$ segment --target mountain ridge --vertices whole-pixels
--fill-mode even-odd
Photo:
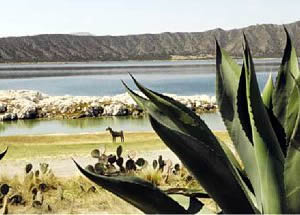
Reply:
[[[69,62],[92,61],[125,60],[149,60],[172,59],[194,59],[213,58],[215,55],[215,38],[219,41],[220,45],[234,57],[242,57],[242,31],[246,34],[249,43],[254,57],[281,57],[282,55],[286,39],[282,25],[270,24],[260,24],[237,29],[225,30],[218,28],[202,32],[166,32],[158,34],[147,34],[116,36],[92,36],[65,34],[44,34],[32,36],[10,37],[0,38],[0,63],[28,62]],[[289,31],[297,52],[300,53],[300,21],[285,25]]]

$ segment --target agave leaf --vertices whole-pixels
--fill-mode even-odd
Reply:
[[[272,95],[274,87],[272,79],[272,74],[270,74],[268,79],[263,90],[262,95],[262,99],[264,104],[266,108],[271,109],[272,107]]]
[[[127,91],[136,102],[138,104],[151,114],[151,116],[160,121],[163,125],[168,126],[168,127],[180,132],[180,130],[166,115],[161,112],[157,106],[150,101],[140,96],[134,92],[123,82],[122,82],[125,87]],[[222,147],[228,158],[238,171],[240,174],[245,183],[249,188],[252,192],[252,189],[251,184],[247,181],[247,177],[243,169],[239,163],[236,159],[232,152],[224,143],[220,142]]]
[[[203,208],[204,204],[195,197],[190,197],[190,201],[189,206],[187,210],[189,214],[195,214],[197,213]]]
[[[93,182],[118,196],[136,207],[145,213],[150,214],[184,214],[188,213],[183,207],[152,184],[137,177],[123,176],[110,177],[104,176],[96,175],[85,170],[78,164],[74,161],[80,172]]]
[[[198,198],[207,199],[211,198],[207,193],[203,191],[198,189],[180,188],[169,188],[165,190],[162,191],[165,193],[169,195],[180,195],[188,197],[194,197]]]
[[[277,137],[279,144],[280,142],[281,149],[284,155],[286,155],[287,146],[286,143],[285,136],[286,138],[284,129],[278,120],[275,116],[273,110],[273,106],[272,97],[274,89],[274,87],[272,79],[272,75],[270,74],[267,82],[262,93],[262,99],[269,116],[273,129],[274,130]]]
[[[290,144],[288,148],[287,156],[285,161],[285,165],[284,178],[286,192],[287,200],[287,213],[298,214],[300,213],[299,197],[300,195],[300,174],[299,176],[300,168],[300,113],[300,106],[298,106],[298,115],[297,120],[295,125],[295,129],[291,139]],[[298,95],[297,99],[300,99],[300,79],[296,80],[295,81],[298,91]]]
[[[196,178],[209,195],[215,200],[225,213],[254,213],[255,211],[254,207],[246,194],[246,191],[243,190],[244,186],[240,184],[241,181],[232,169],[233,168],[227,158],[224,154],[219,154],[205,143],[196,138],[180,132],[171,129],[161,124],[150,115],[149,117],[152,127],[164,142],[179,158],[183,163]]]
[[[244,171],[242,167],[231,150],[225,143],[220,140],[219,141],[227,157],[236,168],[237,170],[242,172]]]
[[[140,96],[129,88],[123,80],[121,81],[124,86],[126,89],[126,90],[133,99],[137,104],[139,106],[141,106],[139,107],[143,109],[145,108],[144,105],[146,105],[148,100]]]
[[[155,119],[159,119],[160,123],[161,123],[171,128],[180,132],[180,129],[165,115],[161,112],[157,106],[150,101],[140,96],[133,91],[122,81],[122,82],[126,89],[129,94],[136,102],[138,104],[151,114],[151,116],[155,118]],[[230,149],[225,144],[220,141],[222,147],[227,156],[232,163],[243,176],[245,176],[243,169],[235,157]]]
[[[277,77],[275,86],[273,94],[273,110],[274,114],[280,123],[284,128],[286,136],[286,143],[289,143],[289,141],[293,132],[298,113],[297,107],[299,106],[299,101],[300,100],[296,99],[297,90],[290,74],[297,78],[299,75],[298,62],[295,49],[292,45],[291,40],[286,28],[284,28],[287,38],[286,46],[284,52],[284,56],[283,56],[279,72]]]
[[[261,194],[259,177],[257,174],[258,168],[255,159],[254,149],[251,142],[252,140],[252,133],[248,111],[242,111],[247,109],[247,101],[245,93],[245,90],[241,90],[240,94],[238,94],[240,76],[241,74],[241,69],[235,61],[227,54],[225,50],[221,49],[217,41],[216,43],[216,93],[219,109],[223,120],[228,132],[244,166],[255,192],[258,207],[261,211]]]
[[[151,117],[152,117],[164,126],[178,132],[193,136],[207,146],[204,146],[220,156],[222,156],[227,163],[226,164],[231,176],[233,177],[235,181],[238,185],[241,193],[245,191],[246,185],[242,181],[238,174],[226,156],[224,151],[217,139],[202,120],[190,110],[180,103],[168,97],[152,91],[147,89],[140,84],[133,78],[136,84],[141,91],[149,98],[152,98],[148,102],[153,104],[148,106],[144,104]],[[250,201],[250,197],[244,193],[245,201]],[[227,203],[233,204],[234,203],[226,199]],[[168,123],[169,120],[172,123]],[[226,186],[229,188],[230,186]]]
[[[253,186],[250,181],[245,170],[240,164],[236,157],[228,146],[220,140],[219,141],[227,157],[234,166],[239,174],[241,178],[250,191],[254,194],[254,190]],[[253,199],[254,197],[253,195],[249,193],[249,197],[250,195]]]
[[[8,150],[8,146],[4,151],[0,153],[0,160],[2,160],[2,159],[6,154]]]
[[[130,96],[135,100],[138,105],[154,117],[156,118],[160,118],[160,121],[174,129],[179,131],[178,127],[165,115],[164,115],[162,111],[160,111],[158,107],[152,102],[140,96],[133,91],[122,81],[122,82]]]
[[[276,135],[272,127],[272,125],[262,100],[259,89],[255,73],[254,66],[247,40],[245,39],[244,61],[241,76],[245,76],[245,83],[241,78],[240,86],[245,85],[248,105],[248,110],[251,124],[253,139],[255,155],[258,164],[258,175],[260,176],[263,213],[283,213],[286,206],[286,201],[284,189],[284,180],[283,176],[284,166],[284,157],[282,152]]]
[[[165,126],[170,127],[179,131],[190,135],[200,140],[205,143],[207,143],[207,147],[210,147],[218,153],[223,153],[223,150],[216,138],[201,118],[183,104],[169,97],[150,90],[141,85],[139,82],[137,82],[133,76],[131,76],[134,81],[136,85],[155,106],[155,111],[159,112],[161,116],[165,115],[165,118],[172,122],[170,123],[157,117],[155,119],[160,122],[162,121]],[[152,107],[147,108],[147,110],[152,111],[153,104]],[[157,115],[149,114],[154,117]]]

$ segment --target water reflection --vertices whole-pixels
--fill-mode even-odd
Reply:
[[[91,118],[73,119],[51,120],[22,120],[7,122],[0,122],[0,136],[19,135],[30,135],[43,134],[66,133],[81,133],[100,132],[104,132],[107,127],[109,126],[116,130],[133,131],[152,131],[152,128],[149,122],[148,116],[137,118],[127,116],[129,117],[111,117]],[[220,113],[208,113],[206,114],[202,114],[201,117],[207,124],[212,130],[225,130],[224,125],[219,114]]]
[[[60,120],[58,121],[62,127],[66,127],[74,129],[81,129],[83,130],[88,129],[91,131],[105,131],[105,129],[109,126],[115,129],[120,129],[133,131],[138,130],[151,130],[151,126],[148,122],[148,117],[141,117],[137,118],[129,116],[125,116],[123,117],[112,117],[90,118],[72,119]]]
[[[17,121],[4,121],[6,122],[1,121],[0,124],[0,128],[1,134],[5,131],[11,129],[11,128],[16,129],[32,129],[40,125],[41,121],[42,120],[19,120]]]

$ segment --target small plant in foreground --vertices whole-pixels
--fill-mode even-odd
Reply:
[[[6,183],[1,183],[0,186],[0,200],[1,206],[0,213],[5,214],[8,212],[7,207],[7,195],[10,189],[9,185]],[[8,149],[7,147],[5,151],[4,149],[4,151],[0,153],[0,160],[2,160],[2,159],[6,154]]]
[[[136,159],[136,152],[132,151],[128,152],[126,161],[122,156],[123,152],[123,148],[121,145],[117,147],[115,154],[106,155],[106,150],[104,149],[102,153],[101,150],[97,149],[92,150],[91,155],[94,158],[98,161],[93,165],[87,165],[85,169],[98,175],[109,176],[126,176],[133,175],[141,173],[140,175],[149,181],[157,185],[163,182],[168,184],[169,177],[172,175],[180,174],[179,173],[181,169],[179,164],[175,164],[174,167],[171,160],[164,160],[161,154],[157,160],[153,160],[153,167],[150,167],[149,162],[145,159],[141,157]]]
[[[271,76],[267,82],[261,96],[257,81],[253,62],[247,40],[245,39],[243,63],[241,68],[216,42],[216,92],[219,110],[239,157],[238,160],[229,148],[214,136],[212,132],[198,116],[180,103],[168,97],[152,91],[144,87],[133,78],[136,85],[148,99],[139,96],[131,90],[124,84],[135,101],[149,114],[149,118],[153,128],[168,147],[176,154],[205,190],[210,197],[215,201],[224,213],[238,213],[242,214],[259,213],[277,214],[288,213],[300,213],[300,173],[300,76],[296,53],[286,29],[287,41],[275,86]],[[112,177],[98,176],[85,170],[78,166],[81,172],[92,181],[127,201],[146,213],[196,213],[205,208],[197,196],[191,196],[190,206],[187,210],[156,187],[138,178],[126,177]],[[240,158],[242,165],[238,162]]]

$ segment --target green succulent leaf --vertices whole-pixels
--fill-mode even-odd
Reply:
[[[245,170],[241,165],[237,159],[236,157],[228,146],[220,140],[219,141],[227,157],[234,166],[238,172],[241,178],[247,187],[248,187],[249,191],[253,193],[254,195],[254,189],[252,184],[251,183]],[[249,195],[253,196],[252,194]]]
[[[203,144],[205,144],[205,147],[209,149],[220,156],[222,156],[226,163],[227,167],[227,172],[229,169],[229,174],[238,186],[245,199],[244,199],[252,208],[252,206],[249,202],[250,197],[244,193],[246,188],[242,180],[230,161],[227,157],[222,147],[216,138],[206,125],[196,114],[180,103],[168,97],[152,91],[144,87],[140,84],[133,78],[133,79],[138,87],[149,99],[146,103],[144,99],[144,107],[150,115],[153,118],[164,126],[172,130],[191,136],[196,139]],[[236,204],[231,201],[227,199],[222,203],[218,202],[219,204],[231,204],[234,210]],[[230,208],[227,206],[229,205],[225,206],[221,208]],[[138,97],[134,94],[135,98]],[[204,184],[199,180],[202,185]],[[229,188],[230,186],[224,186]]]
[[[154,103],[140,96],[133,91],[123,82],[122,82],[126,89],[129,94],[136,102],[138,104],[151,114],[150,115],[156,119],[159,119],[160,123],[161,123],[175,130],[180,132],[180,128],[177,127],[169,117],[168,117],[161,111],[159,109]],[[245,174],[241,166],[235,157],[230,149],[225,144],[220,141],[222,147],[227,156],[235,167],[236,167],[239,172],[245,176]]]
[[[272,75],[270,74],[266,84],[262,93],[262,99],[269,116],[273,129],[274,130],[277,137],[279,144],[280,142],[281,149],[284,155],[286,155],[287,145],[286,147],[285,133],[284,129],[274,114],[273,109],[272,94],[273,96],[274,87],[272,77]]]
[[[0,160],[2,160],[2,159],[6,154],[8,150],[8,146],[4,151],[0,153]]]
[[[237,170],[242,172],[244,171],[242,167],[238,161],[236,157],[231,150],[225,143],[220,140],[218,140],[220,143],[227,157],[236,168]]]
[[[145,213],[150,214],[187,214],[188,212],[180,205],[175,201],[152,184],[148,182],[136,177],[126,176],[119,176],[111,177],[96,175],[85,170],[78,164],[74,161],[76,165],[80,172],[93,182],[118,196],[136,207]]]
[[[224,154],[219,154],[205,143],[191,136],[171,129],[160,123],[150,115],[149,117],[152,127],[169,148],[176,154],[183,163],[196,178],[209,195],[218,203],[225,213],[254,213],[255,211],[254,207],[246,194],[246,190],[243,190],[244,186],[240,184],[241,182],[227,158]],[[216,179],[218,180],[211,180]]]
[[[166,126],[171,128],[190,135],[204,142],[206,142],[208,147],[212,147],[217,153],[223,153],[223,150],[216,138],[201,118],[183,104],[169,97],[150,90],[146,88],[136,81],[133,76],[131,76],[134,81],[136,85],[144,94],[151,101],[152,107],[147,108],[147,109],[154,118],[157,114],[151,114],[151,112],[155,111],[160,113],[160,116],[166,116],[163,120],[157,117],[156,116],[156,120],[163,122]],[[165,120],[168,119],[168,121]]]
[[[295,125],[295,129],[290,142],[288,149],[287,156],[285,161],[285,165],[284,178],[287,200],[287,213],[295,214],[299,214],[300,212],[300,206],[299,202],[300,194],[300,173],[299,175],[300,169],[300,113],[300,106],[298,106],[298,115],[297,120]],[[295,81],[298,90],[297,99],[300,99],[300,79],[296,80]]]
[[[180,131],[179,130],[178,128],[172,121],[169,117],[168,117],[161,111],[159,109],[154,103],[140,96],[133,91],[123,82],[122,82],[130,96],[135,100],[138,105],[154,117],[160,119],[160,121],[176,130]]]
[[[257,175],[258,169],[255,157],[252,141],[252,133],[247,105],[246,90],[239,89],[239,84],[241,73],[241,69],[235,61],[227,54],[225,50],[221,49],[217,41],[216,44],[216,93],[219,109],[223,120],[229,134],[244,166],[255,192],[258,208],[261,209],[261,193],[259,176]]]
[[[198,198],[207,199],[211,198],[207,193],[202,191],[203,190],[195,189],[183,188],[179,188],[175,187],[177,188],[170,188],[163,190],[163,192],[169,195],[180,195],[188,197],[194,197]]]
[[[286,33],[287,39],[286,46],[284,51],[284,55],[282,60],[279,72],[277,77],[275,86],[273,94],[273,110],[274,114],[278,120],[285,131],[286,137],[286,146],[289,142],[293,132],[298,113],[299,100],[296,98],[297,90],[295,86],[294,82],[290,74],[297,78],[299,75],[298,62],[295,49],[292,45],[290,37],[286,28],[284,28]]]
[[[260,176],[263,213],[283,213],[285,210],[286,204],[283,173],[284,169],[284,157],[282,152],[276,135],[272,127],[272,125],[262,100],[259,89],[255,73],[254,66],[247,40],[245,39],[244,61],[241,76],[246,77],[240,81],[240,87],[245,88],[246,85],[246,91],[248,107],[253,138],[254,148],[256,160],[258,164],[258,175]]]
[[[203,208],[204,204],[195,197],[190,197],[190,199],[189,206],[187,210],[189,214],[195,214],[197,213]]]
[[[263,90],[262,95],[262,99],[264,104],[266,108],[271,109],[272,107],[272,95],[274,87],[272,78],[272,74],[270,74],[268,79]]]

